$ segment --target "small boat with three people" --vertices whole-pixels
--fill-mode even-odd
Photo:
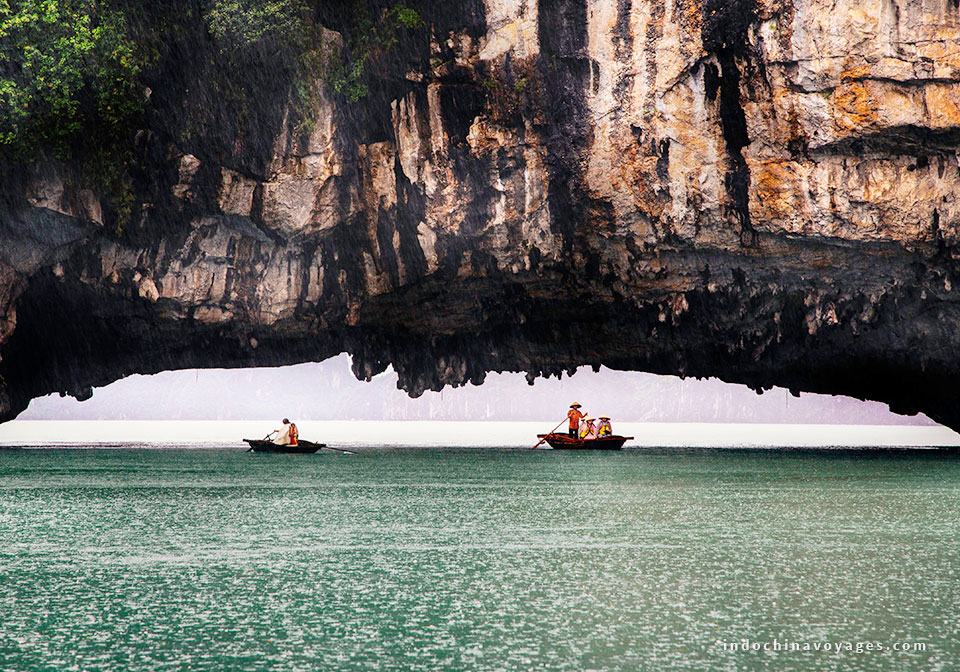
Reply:
[[[572,438],[566,434],[558,433],[549,433],[547,434],[538,434],[537,437],[546,442],[554,449],[583,450],[621,450],[625,442],[634,438],[616,435],[611,435],[600,438],[590,439],[586,439]]]
[[[591,417],[581,410],[581,405],[575,401],[570,407],[566,417],[550,433],[537,435],[540,440],[533,448],[535,449],[545,442],[555,449],[582,450],[620,450],[626,441],[635,438],[617,435],[613,434],[609,416]],[[568,432],[564,434],[555,431],[564,421],[568,422]]]

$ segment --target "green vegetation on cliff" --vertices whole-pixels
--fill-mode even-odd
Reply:
[[[315,94],[315,83],[319,81],[327,85],[334,94],[342,96],[347,102],[355,103],[367,94],[365,74],[368,63],[374,58],[391,50],[398,44],[400,31],[424,27],[424,21],[416,10],[401,4],[380,11],[374,20],[364,0],[344,4],[351,16],[351,27],[343,36],[343,41],[330,38],[315,21],[315,12],[302,0],[214,0],[203,16],[212,34],[224,50],[242,50],[269,40],[294,45],[299,48],[298,75],[294,83],[294,91],[299,107],[306,107]]]
[[[365,67],[370,60],[394,48],[398,44],[400,31],[417,29],[423,26],[424,22],[417,11],[402,5],[397,5],[386,11],[378,22],[374,22],[361,4],[356,17],[356,25],[344,50],[350,55],[345,56],[341,53],[334,53],[329,57],[327,71],[328,84],[334,92],[343,96],[349,102],[356,102],[367,94],[367,88],[363,79]]]
[[[401,4],[387,6],[366,0],[351,0],[340,3],[325,3],[308,0],[209,0],[203,12],[204,22],[218,49],[219,56],[237,63],[239,69],[255,54],[271,53],[275,67],[289,72],[290,94],[293,115],[289,118],[298,132],[309,133],[313,128],[322,90],[352,105],[367,96],[372,63],[391,51],[399,44],[402,33],[422,28],[425,24],[418,11]],[[238,109],[246,109],[248,101],[236,99]]]
[[[16,174],[26,164],[53,158],[65,164],[64,178],[76,187],[92,189],[103,201],[106,217],[119,233],[135,215],[139,202],[153,202],[162,191],[138,166],[156,141],[172,143],[180,151],[227,162],[256,174],[284,117],[301,133],[312,130],[322,92],[353,104],[365,97],[376,70],[371,65],[400,44],[404,33],[424,26],[420,13],[404,5],[367,0],[330,3],[317,0],[174,0],[157,4],[137,0],[0,0],[0,174]]]
[[[275,0],[271,1],[243,0],[214,0],[204,14],[204,18],[215,39],[226,48],[241,49],[267,39],[302,42],[304,32],[303,16],[307,10],[303,2],[296,0]]]
[[[129,38],[124,14],[90,0],[0,0],[0,147],[15,158],[50,147],[59,158],[69,158],[78,142],[83,138],[86,144],[111,143],[141,110],[144,93],[137,79],[141,66],[133,41]]]
[[[142,33],[133,30],[125,12],[137,15],[136,2],[124,5],[94,0],[0,0],[0,153],[11,159],[50,152],[62,159],[103,149],[129,137],[133,122],[143,110],[147,88],[138,80],[148,61],[142,54],[154,51],[150,43],[164,28],[138,26]],[[400,31],[420,28],[425,24],[417,11],[401,4],[371,12],[364,0],[345,4],[352,20],[341,41],[317,23],[318,9],[307,0],[206,0],[203,12],[204,23],[222,53],[237,53],[267,43],[294,50],[298,54],[293,92],[301,108],[308,106],[319,85],[354,103],[367,94],[366,69],[370,61],[397,46]]]

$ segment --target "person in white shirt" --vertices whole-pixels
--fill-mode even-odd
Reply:
[[[276,433],[278,435],[272,440],[274,444],[281,445],[297,445],[298,432],[295,424],[290,422],[286,417],[283,420],[284,427],[270,433],[272,434]]]

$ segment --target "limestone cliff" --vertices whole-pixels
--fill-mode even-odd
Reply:
[[[69,166],[45,160],[5,174],[0,219],[0,418],[11,419],[35,396],[57,391],[78,396],[125,375],[173,368],[278,365],[351,352],[358,377],[370,377],[392,363],[409,392],[482,381],[487,371],[514,370],[547,376],[588,364],[848,395],[884,401],[899,413],[921,412],[960,428],[956,383],[960,380],[960,205],[960,12],[956,0],[666,0],[475,0],[416,5],[426,24],[372,69],[369,95],[353,104],[321,86],[308,131],[294,124],[289,84],[265,55],[239,74],[244,98],[220,94],[214,52],[200,29],[185,32],[145,77],[152,109],[133,142],[138,159],[133,217],[119,235],[100,194],[79,188]],[[333,41],[345,28],[332,19],[323,34]]]

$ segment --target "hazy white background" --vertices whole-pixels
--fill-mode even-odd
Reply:
[[[531,387],[522,374],[489,374],[483,385],[429,392],[414,400],[397,388],[397,376],[391,369],[369,382],[358,381],[351,372],[347,354],[322,362],[270,369],[168,371],[151,376],[135,375],[95,391],[93,398],[84,402],[55,395],[35,400],[19,420],[241,420],[288,417],[298,420],[397,420],[532,421],[554,424],[564,417],[570,403],[578,400],[591,415],[605,414],[618,421],[643,422],[700,422],[934,425],[926,416],[901,416],[890,413],[884,404],[818,394],[802,394],[798,399],[779,387],[759,395],[744,386],[724,383],[715,379],[699,380],[602,369],[597,373],[584,366],[573,377],[537,379]]]
[[[906,417],[893,414],[881,403],[806,393],[797,398],[779,387],[760,395],[740,385],[631,372],[581,369],[572,377],[540,379],[530,386],[522,374],[490,374],[483,385],[429,392],[414,400],[396,387],[397,377],[391,369],[370,382],[360,382],[351,374],[349,357],[342,355],[323,362],[271,369],[169,371],[152,376],[132,376],[96,391],[85,403],[55,395],[35,400],[18,420],[0,426],[0,445],[45,446],[177,445],[190,446],[216,445],[245,448],[241,438],[261,438],[287,416],[297,422],[303,438],[340,446],[433,446],[528,447],[563,419],[570,403],[578,400],[591,415],[610,415],[616,433],[635,437],[626,447],[661,446],[771,447],[782,446],[882,447],[887,446],[960,446],[960,436],[922,416]]]

